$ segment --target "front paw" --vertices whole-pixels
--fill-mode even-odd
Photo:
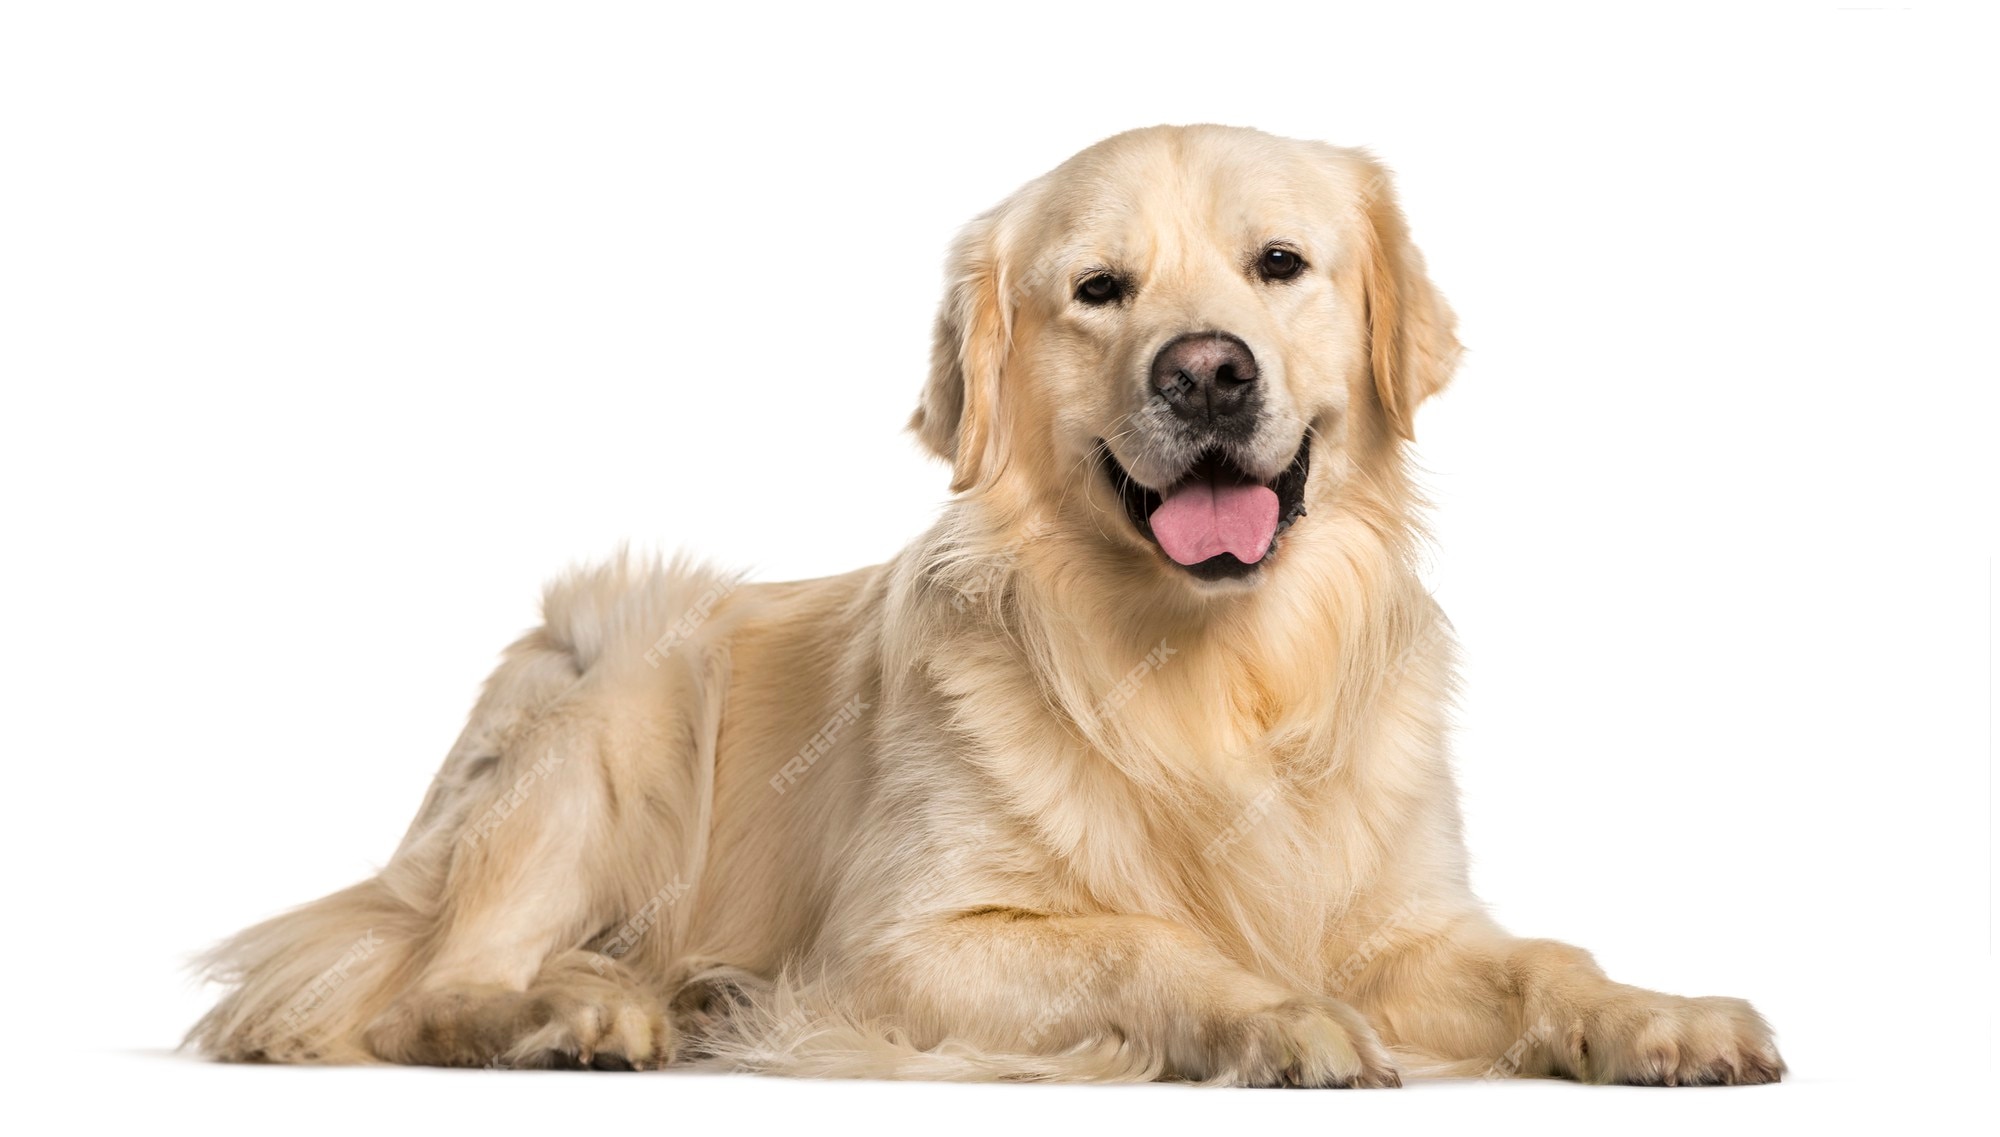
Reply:
[[[1401,1077],[1374,1031],[1361,1014],[1345,1004],[1329,999],[1298,996],[1252,1012],[1219,1017],[1200,1031],[1199,1056],[1191,1073],[1201,1080],[1241,1086],[1354,1087],[1400,1087]]]
[[[1786,1070],[1768,1025],[1745,1000],[1721,997],[1685,998],[1634,989],[1581,1009],[1552,1031],[1548,1043],[1556,1070],[1583,1082],[1665,1086],[1762,1084],[1779,1081]]]

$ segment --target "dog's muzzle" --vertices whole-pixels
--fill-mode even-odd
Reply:
[[[1151,369],[1151,385],[1176,416],[1191,431],[1217,442],[1241,441],[1255,431],[1263,403],[1263,390],[1259,382],[1259,369],[1253,353],[1240,338],[1225,332],[1200,332],[1180,336],[1165,344],[1156,354]]]
[[[1293,461],[1275,479],[1262,479],[1245,470],[1237,459],[1264,426],[1264,388],[1257,359],[1242,339],[1226,332],[1209,330],[1178,335],[1156,352],[1148,375],[1153,400],[1147,427],[1163,451],[1185,456],[1178,473],[1156,487],[1135,480],[1101,439],[1098,444],[1099,462],[1121,497],[1134,526],[1173,562],[1199,579],[1220,579],[1247,575],[1269,558],[1279,535],[1304,514],[1304,493],[1309,464],[1309,435],[1301,439]]]
[[[1133,526],[1187,573],[1207,581],[1247,576],[1272,557],[1279,536],[1305,515],[1305,492],[1310,466],[1310,434],[1302,438],[1292,462],[1274,479],[1262,482],[1240,468],[1221,446],[1204,451],[1178,479],[1158,490],[1132,479],[1102,440],[1097,445],[1098,461],[1122,499]]]

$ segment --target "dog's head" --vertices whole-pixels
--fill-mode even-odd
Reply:
[[[954,491],[1003,499],[1045,518],[1088,509],[1095,529],[1122,554],[1197,587],[1256,581],[1283,552],[1287,531],[1389,476],[1418,404],[1447,383],[1458,353],[1451,312],[1428,282],[1382,168],[1364,154],[1232,127],[1158,127],[1119,135],[1083,152],[968,225],[952,249],[947,292],[937,321],[932,373],[911,428],[954,468]]]

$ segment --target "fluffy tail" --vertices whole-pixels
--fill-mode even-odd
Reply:
[[[196,964],[206,978],[233,987],[190,1031],[183,1043],[225,1060],[318,1063],[357,1063],[375,1060],[359,1042],[363,1028],[384,1009],[388,998],[407,983],[431,917],[396,894],[386,877],[373,878],[242,931],[200,958]]]
[[[675,999],[676,1020],[687,1033],[680,1064],[720,1072],[751,1072],[796,1077],[978,1082],[1066,1082],[1111,1083],[1156,1081],[1167,1073],[1164,1056],[1137,1040],[1107,1037],[1048,1054],[983,1049],[960,1041],[920,1048],[895,1024],[840,1012],[823,985],[786,975],[773,982],[728,966],[703,969],[697,963]],[[1493,1065],[1489,1060],[1451,1060],[1399,1046],[1391,1050],[1405,1079],[1467,1078],[1491,1074]]]
[[[688,1033],[682,1061],[696,1069],[803,1077],[989,1082],[996,1081],[1132,1082],[1158,1079],[1163,1063],[1125,1042],[1109,1039],[1050,1054],[988,1052],[956,1041],[922,1049],[894,1024],[862,1019],[835,1009],[814,986],[788,976],[773,982],[733,968],[713,968],[688,979],[675,1001],[678,1021]]]

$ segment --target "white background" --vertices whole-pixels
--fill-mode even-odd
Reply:
[[[1991,29],[1953,8],[1437,9],[1007,3],[922,12],[734,7],[728,17],[589,5],[9,5],[0,16],[0,522],[4,522],[7,935],[9,1108],[101,1122],[183,1116],[226,1130],[580,1125],[1235,1129],[1314,1125],[1723,1131],[1991,1110],[1993,957],[1990,726],[1995,397]],[[1367,1095],[794,1083],[780,1080],[230,1069],[166,1054],[207,1001],[180,967],[221,934],[367,874],[391,849],[499,648],[530,622],[540,580],[619,545],[691,549],[772,579],[827,574],[886,558],[928,523],[947,479],[900,431],[922,378],[943,248],[957,225],[1086,143],[1157,121],[1222,121],[1372,148],[1400,172],[1406,208],[1470,350],[1454,387],[1420,416],[1420,452],[1438,503],[1432,581],[1466,642],[1460,766],[1478,887],[1508,926],[1586,944],[1617,977],[1667,990],[1751,996],[1777,1026],[1794,1078],[1775,1089],[1669,1092],[1470,1082]]]

